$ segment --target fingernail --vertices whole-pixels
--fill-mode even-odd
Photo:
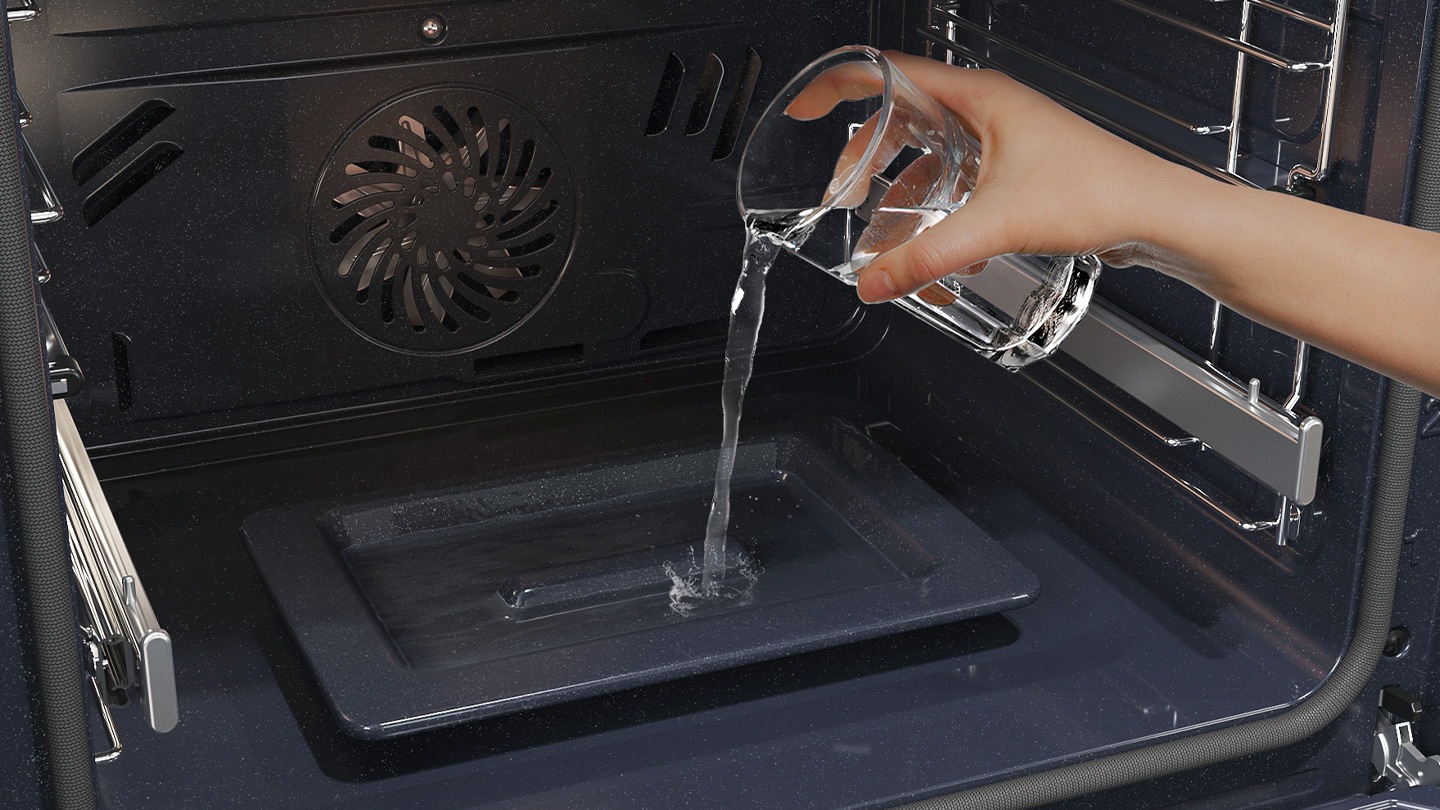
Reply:
[[[896,297],[898,290],[890,276],[886,270],[880,269],[864,274],[858,283],[858,294],[862,301],[869,303],[877,303]]]

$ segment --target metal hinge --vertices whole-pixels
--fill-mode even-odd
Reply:
[[[1413,725],[1419,718],[1423,710],[1421,703],[1398,685],[1388,685],[1381,691],[1372,759],[1376,781],[1388,780],[1398,787],[1418,787],[1424,785],[1440,785],[1440,756],[1425,756],[1413,743]]]

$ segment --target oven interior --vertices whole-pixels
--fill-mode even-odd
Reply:
[[[1280,713],[1324,683],[1351,641],[1386,385],[1380,376],[1228,312],[1194,290],[1145,268],[1106,270],[1088,330],[1057,357],[1010,374],[892,306],[861,306],[851,290],[792,258],[777,263],[744,424],[738,515],[761,562],[760,598],[692,618],[661,613],[663,592],[605,561],[699,539],[720,428],[721,355],[743,236],[733,190],[743,141],[768,98],[817,54],[856,41],[1009,72],[1129,138],[1216,177],[1397,219],[1406,205],[1427,9],[1365,0],[1186,2],[1179,0],[570,3],[319,0],[111,4],[42,0],[40,14],[12,23],[16,82],[24,103],[43,297],[63,343],[51,366],[154,614],[174,643],[175,729],[155,734],[144,710],[109,704],[124,754],[95,768],[106,808],[273,807],[880,807]],[[1424,542],[1435,522],[1421,504],[1404,554],[1396,621],[1410,638],[1341,721],[1301,745],[1073,805],[1158,807],[1216,794],[1213,807],[1303,807],[1366,792],[1378,685],[1399,681],[1424,694],[1437,559]],[[1281,438],[1272,448],[1242,438],[1260,425]],[[1415,478],[1440,461],[1421,440]],[[1153,356],[1184,373],[1163,379]]]

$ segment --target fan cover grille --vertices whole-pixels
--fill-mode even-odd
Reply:
[[[563,274],[571,252],[576,224],[574,183],[557,142],[535,115],[510,98],[482,89],[456,86],[422,89],[387,102],[358,122],[335,146],[319,179],[311,206],[310,242],[319,284],[335,311],[361,334],[387,347],[415,353],[458,353],[488,344],[515,330],[542,306]]]

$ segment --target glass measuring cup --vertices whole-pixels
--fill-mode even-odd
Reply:
[[[742,153],[736,196],[748,226],[780,242],[787,251],[848,284],[857,284],[859,271],[878,256],[914,237],[966,203],[975,185],[983,152],[981,143],[955,115],[917,87],[883,53],[865,46],[846,46],[825,54],[794,76],[762,114]],[[1102,264],[1094,257],[1007,255],[961,269],[896,303],[1003,366],[1014,370],[1052,353],[1085,314]],[[818,96],[842,99],[821,115],[813,100]]]

